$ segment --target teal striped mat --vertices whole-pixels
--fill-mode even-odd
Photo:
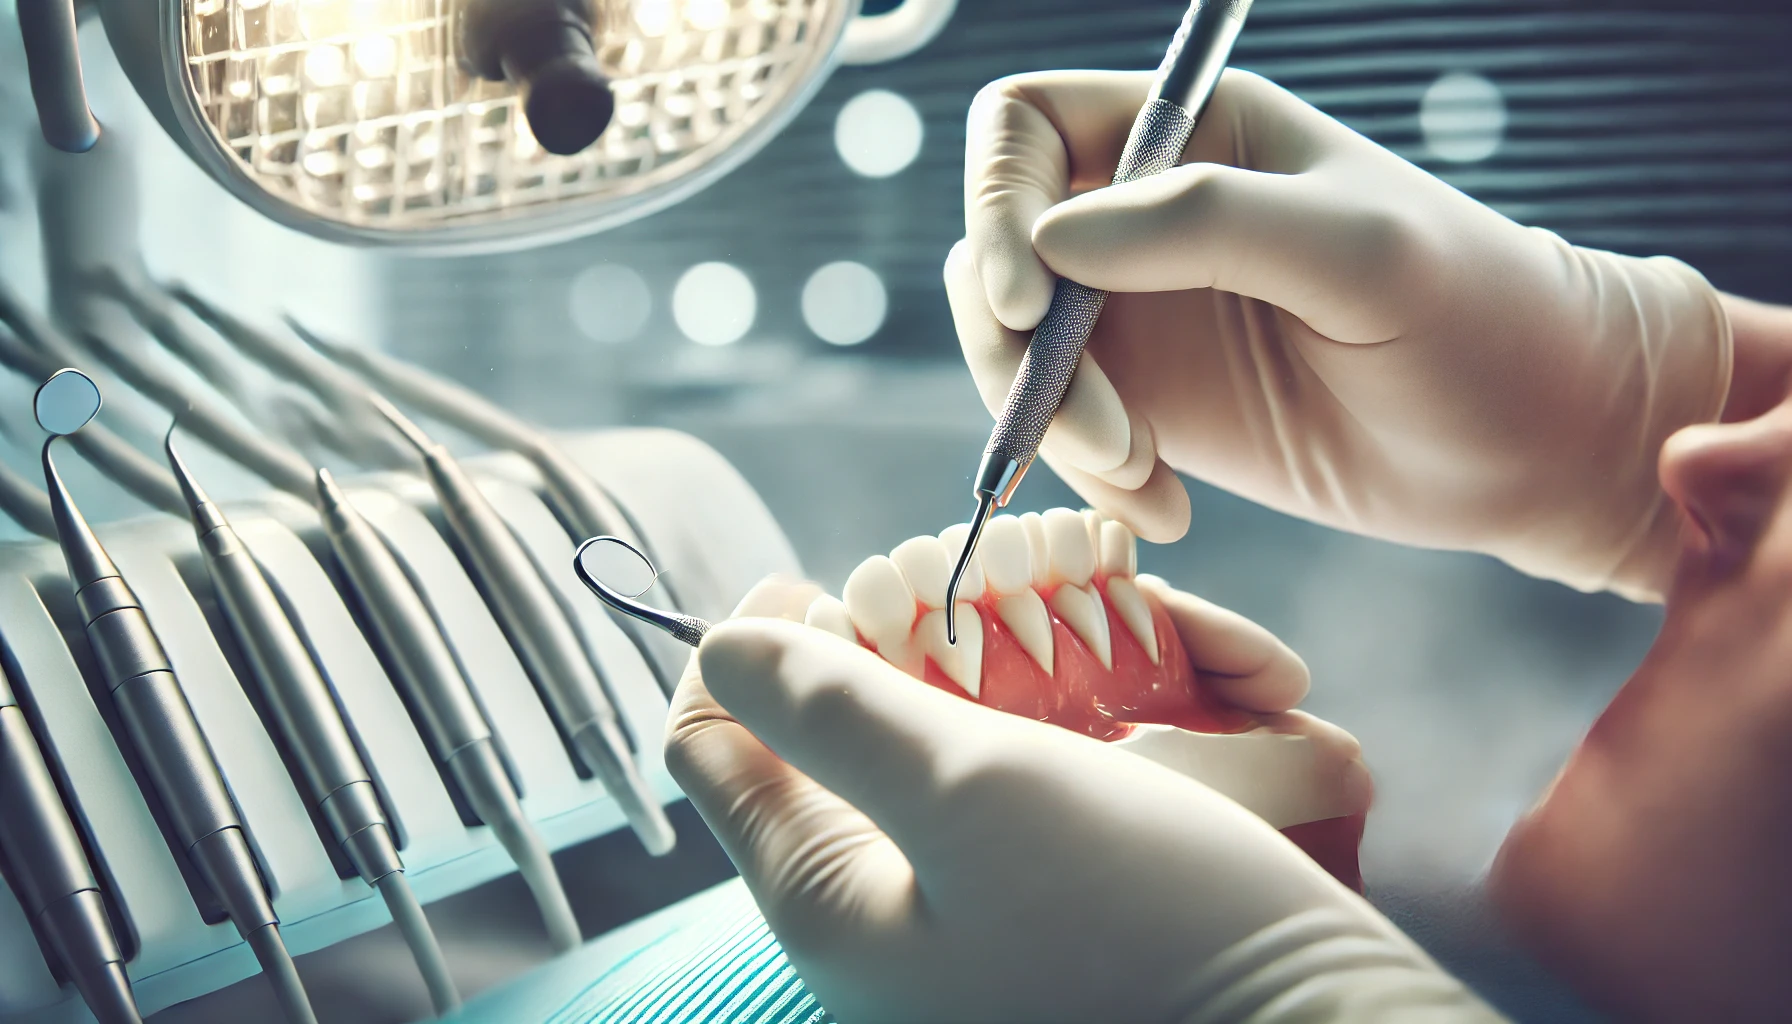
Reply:
[[[475,998],[452,1020],[463,1024],[832,1024],[834,1019],[799,980],[741,882],[736,878],[604,937],[514,983]]]

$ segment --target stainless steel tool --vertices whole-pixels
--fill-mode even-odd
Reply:
[[[979,466],[972,491],[977,503],[966,540],[949,581],[945,606],[949,642],[956,643],[955,598],[986,523],[997,508],[1006,506],[1037,454],[1048,427],[1062,403],[1082,353],[1106,302],[1107,293],[1067,280],[1059,281],[1046,317],[1035,330]],[[1146,101],[1134,123],[1112,181],[1120,184],[1152,176],[1176,166],[1221,76],[1251,6],[1251,0],[1193,0],[1172,40]]]

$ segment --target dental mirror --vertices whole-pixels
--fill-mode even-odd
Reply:
[[[66,368],[58,371],[39,387],[34,397],[34,410],[37,421],[44,430],[53,435],[66,436],[78,431],[96,416],[102,405],[101,394],[96,382],[78,369]]]
[[[660,628],[682,642],[696,646],[709,628],[709,623],[696,617],[654,609],[637,600],[652,587],[659,574],[645,554],[621,538],[602,536],[589,539],[582,543],[575,554],[574,571],[581,581],[609,607]]]
[[[588,576],[607,585],[611,589],[628,598],[638,598],[653,586],[659,575],[645,555],[620,539],[612,537],[598,537],[581,547],[578,556],[579,565]]]

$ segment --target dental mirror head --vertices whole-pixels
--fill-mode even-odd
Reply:
[[[38,423],[48,433],[58,436],[68,436],[78,431],[94,418],[101,409],[102,399],[100,389],[94,381],[80,370],[66,367],[56,372],[37,389],[34,399],[34,412]]]
[[[644,622],[657,626],[682,642],[696,647],[711,626],[708,622],[697,617],[654,609],[638,600],[658,579],[659,573],[645,554],[623,539],[611,535],[590,538],[580,545],[574,557],[574,570],[581,582],[609,607]]]
[[[659,575],[646,555],[619,538],[611,537],[597,537],[581,546],[578,552],[579,565],[590,577],[602,582],[610,589],[628,598],[639,598],[653,586]]]

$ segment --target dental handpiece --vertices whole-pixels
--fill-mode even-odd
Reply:
[[[97,882],[76,831],[25,716],[5,674],[0,669],[0,856],[29,919],[100,1024],[139,1024],[141,1019]]]
[[[326,469],[317,473],[317,507],[327,538],[395,681],[402,690],[435,759],[450,772],[479,820],[488,826],[517,866],[537,905],[555,948],[567,949],[580,943],[580,931],[544,841],[523,811],[496,749],[494,740],[455,655],[430,610],[391,551],[370,524],[357,511]]]
[[[66,490],[51,458],[54,436],[44,446],[42,458],[52,511],[83,627],[117,714],[152,786],[168,814],[176,838],[267,974],[290,1024],[316,1024],[309,1001],[279,931],[278,922],[251,853],[243,825],[230,798],[221,773],[166,654],[135,593],[121,575]]]
[[[423,974],[437,1013],[447,1013],[461,1004],[439,946],[403,876],[404,867],[372,779],[341,716],[330,687],[262,571],[217,504],[209,499],[175,449],[172,426],[164,443],[169,464],[185,496],[203,558],[229,628],[243,652],[276,727],[299,766],[297,781],[309,804],[317,810],[359,876],[385,898]]]
[[[531,558],[506,523],[450,454],[377,394],[374,404],[418,451],[448,525],[459,541],[471,572],[499,624],[581,761],[602,781],[649,852],[660,856],[675,845],[675,832],[634,761],[615,710],[571,623]]]
[[[1081,356],[1105,304],[1107,293],[1061,278],[1045,318],[1034,331],[978,469],[973,490],[976,506],[965,543],[949,580],[945,607],[949,642],[956,643],[955,599],[986,523],[997,508],[1006,506],[1037,454],[1046,431],[1064,399]],[[1146,101],[1132,127],[1112,181],[1121,184],[1149,177],[1176,166],[1225,68],[1249,10],[1252,0],[1193,0],[1171,42]]]

